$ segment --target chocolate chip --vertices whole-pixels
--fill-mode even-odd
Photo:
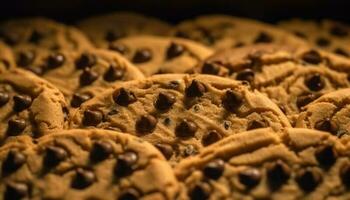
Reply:
[[[86,110],[85,112],[84,110],[83,124],[86,126],[96,126],[102,122],[103,116],[101,112],[100,111]]]
[[[247,128],[247,130],[251,130],[261,128],[267,127],[266,123],[262,121],[254,120],[253,120],[249,122]]]
[[[250,69],[245,69],[237,73],[236,80],[245,81],[250,82],[248,83],[253,83],[254,81],[255,73]]]
[[[89,68],[85,68],[80,76],[80,80],[79,78],[80,84],[82,86],[84,86],[92,84],[93,82],[97,80],[99,75],[95,72],[93,71]]]
[[[301,189],[305,191],[306,192],[310,192],[314,190],[322,181],[322,174],[318,171],[311,169],[302,169],[297,173],[296,177],[296,181]]]
[[[319,52],[314,50],[312,50],[305,52],[302,56],[303,61],[304,61],[311,64],[318,64],[322,62],[322,57]]]
[[[33,63],[36,56],[34,52],[32,51],[22,51],[24,52],[19,52],[17,56],[16,61],[17,65],[21,67],[26,67],[32,64]]]
[[[114,30],[110,30],[106,32],[105,36],[105,40],[109,42],[112,42],[125,36],[125,34],[119,31],[120,32],[112,31]]]
[[[20,112],[30,107],[32,103],[32,98],[30,96],[26,95],[16,95],[13,97],[14,103],[14,108],[13,106],[14,111],[19,112]]]
[[[4,174],[8,174],[13,172],[17,170],[24,164],[25,164],[26,160],[26,156],[22,153],[14,150],[10,150],[7,156],[2,165],[2,173]]]
[[[113,51],[115,51],[123,55],[127,53],[128,52],[128,48],[124,45],[119,43],[114,42],[114,43],[109,44],[109,49]]]
[[[306,39],[307,37],[305,34],[299,31],[295,31],[293,32],[294,34],[295,35],[303,39]]]
[[[212,130],[207,133],[208,134],[203,135],[202,142],[203,145],[206,146],[207,146],[216,142],[220,140],[222,137],[216,130]]]
[[[267,33],[265,32],[260,32],[259,34],[254,41],[254,43],[269,43],[273,42],[273,37]]]
[[[330,45],[331,41],[329,39],[322,37],[316,39],[316,44],[321,47],[326,47]]]
[[[80,189],[78,190],[84,189],[88,187],[94,183],[96,179],[95,175],[92,171],[80,168],[79,167],[76,171],[76,174],[74,178],[71,183],[71,187],[75,189]]]
[[[46,149],[46,154],[44,158],[44,166],[48,168],[51,168],[56,166],[61,162],[65,160],[68,156],[66,150],[60,147],[52,146],[48,146]]]
[[[317,91],[315,92],[322,90],[325,86],[325,82],[323,78],[320,74],[315,74],[305,78],[304,83],[308,88],[308,89],[312,91]]]
[[[4,200],[13,200],[28,199],[25,197],[28,197],[29,193],[29,188],[25,183],[15,182],[9,182],[7,183],[6,184],[6,190],[4,196]]]
[[[296,104],[299,109],[300,109],[313,101],[319,97],[320,96],[313,93],[306,93],[308,94],[304,94],[297,97]]]
[[[168,85],[169,90],[170,89],[177,90],[179,88],[180,84],[178,81],[170,81]]]
[[[149,133],[153,132],[156,127],[156,126],[158,122],[157,118],[151,115],[142,115],[136,122],[136,129],[138,133],[143,133],[141,134]]]
[[[96,64],[97,60],[96,56],[92,54],[88,53],[83,53],[75,62],[76,68],[79,69],[90,68],[94,65]]]
[[[103,75],[105,81],[109,82],[113,82],[118,80],[122,80],[125,74],[125,70],[118,67],[112,64],[113,65],[110,65],[108,70],[105,72],[104,77]]]
[[[172,106],[176,101],[176,97],[172,94],[168,93],[169,94],[165,93],[161,92],[162,93],[159,93],[157,100],[155,102],[154,106],[159,110],[165,111],[166,110],[170,109]]]
[[[335,53],[342,56],[346,57],[350,57],[349,51],[348,53],[346,50],[345,50],[341,48],[337,48],[334,50],[334,54]]]
[[[238,92],[231,90],[227,90],[225,94],[222,99],[222,104],[225,109],[230,112],[237,112],[238,110],[241,106],[243,102],[243,98],[241,96]]]
[[[28,41],[31,43],[37,44],[39,43],[42,38],[43,40],[44,35],[36,30],[34,30],[31,34]]]
[[[91,95],[83,93],[75,93],[72,97],[71,102],[71,106],[75,108],[81,107],[79,106],[86,101],[87,101],[92,98]]]
[[[266,166],[268,182],[271,189],[276,190],[280,188],[283,184],[287,182],[291,175],[291,171],[290,167],[280,160],[277,161],[272,163],[270,163]]]
[[[183,53],[184,53],[185,49],[185,47],[183,45],[172,42],[168,48],[166,52],[167,59],[172,59],[179,56]]]
[[[135,94],[133,92],[129,91],[124,88],[120,88],[120,89],[115,91],[113,94],[113,98],[114,102],[121,106],[127,107],[128,105],[133,103],[137,101]]]
[[[231,122],[229,121],[224,121],[224,123],[223,124],[225,129],[228,130],[231,126]]]
[[[109,142],[100,140],[102,141],[95,141],[92,148],[90,155],[90,159],[96,162],[99,162],[108,158],[111,153],[113,152],[113,148],[111,144]]]
[[[330,34],[331,34],[338,37],[346,37],[348,35],[348,31],[346,27],[339,24],[335,24],[337,25],[333,25],[330,29]]]
[[[240,183],[241,183],[247,187],[247,189],[250,189],[254,187],[259,184],[259,183],[261,179],[261,174],[259,170],[254,168],[248,168],[243,171],[239,172],[238,176]]]
[[[225,168],[225,164],[223,160],[219,159],[216,159],[206,164],[203,169],[203,174],[208,178],[216,180],[220,178],[221,177],[223,173]]]
[[[176,127],[175,133],[177,137],[185,138],[194,137],[196,130],[197,132],[198,127],[195,123],[190,120],[186,119],[182,119],[181,121]]]
[[[51,69],[53,69],[59,67],[63,65],[65,61],[65,56],[63,54],[59,53],[53,53],[55,54],[51,54],[47,59],[47,67]]]
[[[135,63],[143,63],[148,61],[152,59],[152,52],[148,49],[140,49],[136,51],[132,59],[132,62]]]
[[[7,93],[1,92],[0,93],[0,106],[4,106],[7,102],[8,104],[9,99],[9,95]]]
[[[220,65],[216,64],[218,63],[209,62],[205,62],[202,67],[202,70],[201,70],[203,74],[207,74],[218,75],[220,70]]]
[[[328,168],[330,167],[336,162],[337,158],[337,153],[333,147],[334,146],[328,145],[326,145],[318,148],[315,153],[315,156],[320,165],[321,165],[326,168]]]
[[[199,81],[195,80],[193,80],[190,85],[186,88],[185,92],[187,97],[200,97],[206,92],[206,88],[204,84]]]
[[[169,126],[171,122],[171,119],[167,117],[166,117],[163,122],[164,125]]]
[[[26,121],[23,119],[10,119],[8,122],[8,124],[7,135],[12,136],[16,136],[22,132],[23,132],[26,127]]]
[[[325,131],[327,132],[334,133],[335,125],[329,118],[326,118],[326,119],[316,122],[314,128],[321,131]]]
[[[155,146],[164,156],[168,161],[172,156],[174,152],[173,153],[173,149],[171,145],[167,144],[166,144],[159,143],[155,144]]]
[[[205,200],[209,199],[211,193],[211,189],[210,184],[202,182],[204,183],[199,183],[195,185],[191,191],[189,193],[190,199],[193,200]]]
[[[119,195],[118,200],[139,200],[140,196],[139,192],[135,189],[131,188],[127,189],[126,191],[122,192],[120,196]]]
[[[129,175],[132,173],[136,166],[135,166],[138,160],[138,157],[136,153],[132,152],[126,152],[126,153],[118,155],[117,160],[117,162],[114,169],[114,172],[117,177],[124,177]]]
[[[343,165],[340,169],[339,175],[341,179],[343,184],[348,188],[350,187],[350,164],[348,163],[347,163]]]

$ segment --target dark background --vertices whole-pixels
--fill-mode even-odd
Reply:
[[[187,18],[202,14],[219,13],[254,18],[269,22],[273,22],[284,19],[295,17],[309,19],[316,19],[327,18],[350,22],[350,0],[255,0],[1,0],[0,11],[0,20],[26,16],[45,16],[66,22],[73,22],[78,19],[96,14],[107,13],[105,12],[122,10],[133,11],[157,17],[174,23]]]

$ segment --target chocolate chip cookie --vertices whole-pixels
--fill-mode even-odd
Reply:
[[[230,136],[217,143],[202,150],[199,155],[184,160],[176,166],[175,171],[178,178],[182,183],[189,199],[279,199],[350,199],[349,191],[350,163],[349,145],[344,145],[329,133],[306,129],[287,129],[281,133],[277,133],[269,129],[259,129]]]
[[[28,72],[23,71],[19,69],[1,72],[0,75],[0,118],[1,122],[0,131],[0,144],[3,144],[8,138],[21,135],[28,135],[35,138],[48,134],[53,131],[63,129],[67,127],[67,108],[63,95],[52,85]]]
[[[0,198],[5,200],[24,199],[75,199],[80,200],[93,199],[120,200],[143,199],[175,200],[180,191],[179,185],[170,166],[158,150],[148,143],[128,134],[103,130],[70,130],[57,132],[38,139],[35,144],[25,144],[15,147],[9,142],[10,148],[6,145],[0,149]]]
[[[14,56],[11,49],[4,43],[0,41],[0,70],[6,70],[15,67],[15,61]]]
[[[7,21],[0,23],[0,39],[12,47],[24,44],[28,44],[48,49],[62,49],[77,50],[92,47],[92,45],[85,35],[77,29],[73,27],[62,24],[49,19],[43,18],[30,18],[16,19]]]
[[[295,46],[302,46],[306,45],[306,42],[290,33],[267,24],[249,19],[235,17],[222,15],[209,15],[205,16],[201,16],[194,19],[184,21],[178,25],[173,32],[173,35],[184,38],[188,38],[202,43],[216,49],[239,47],[250,44],[272,43],[277,44]]]
[[[105,14],[107,15],[96,16],[83,20],[78,23],[78,27],[85,33],[89,36],[93,43],[98,47],[104,47],[115,40],[134,35],[157,35],[164,36],[169,35],[172,27],[167,23],[157,19],[139,14],[135,13],[127,12],[114,12],[116,13]]]
[[[280,22],[279,27],[286,30],[307,41],[316,47],[324,49],[345,57],[350,57],[350,26],[343,23],[329,20],[316,21],[296,19],[292,19],[292,20]]]
[[[252,91],[246,86],[236,81],[219,77],[206,75],[192,75],[169,74],[165,75],[158,75],[139,81],[132,81],[121,84],[82,104],[71,120],[71,127],[88,128],[97,128],[117,130],[138,136],[159,148],[167,159],[174,163],[184,158],[198,153],[203,147],[213,143],[231,134],[247,130],[263,127],[272,127],[277,130],[286,127],[290,127],[288,120],[275,104],[262,94],[256,91]]]
[[[184,39],[155,36],[133,36],[118,40],[110,44],[109,49],[116,51],[122,54],[126,57],[142,71],[146,76],[150,76],[154,74],[171,73],[191,73],[196,65],[214,52],[212,50],[194,41]]]
[[[26,46],[22,45],[14,49],[16,57],[17,66],[35,73],[36,74],[52,83],[62,91],[72,108],[79,107],[81,103],[89,99],[106,88],[113,84],[124,81],[142,79],[144,78],[143,74],[134,66],[119,54],[111,51],[99,49],[88,49],[81,51],[57,50],[56,51],[39,48],[27,45]]]

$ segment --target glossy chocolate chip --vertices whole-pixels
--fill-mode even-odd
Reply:
[[[75,93],[72,97],[71,102],[71,106],[75,108],[77,108],[83,103],[88,100],[92,98],[91,95],[83,93]]]
[[[337,48],[334,50],[334,54],[335,53],[342,56],[346,57],[350,57],[349,51],[348,53],[346,50],[345,50],[341,48]]]
[[[115,91],[113,94],[113,98],[114,102],[121,106],[127,107],[128,105],[133,103],[137,101],[135,94],[133,92],[129,91],[124,88],[120,88],[120,89]]]
[[[14,102],[14,106],[13,107],[14,111],[19,112],[20,112],[30,107],[32,103],[32,98],[30,96],[26,95],[15,95],[13,98]]]
[[[120,196],[119,195],[118,200],[139,200],[140,196],[141,196],[139,192],[136,189],[130,188],[129,187],[126,191],[122,192]]]
[[[33,31],[30,36],[28,40],[30,43],[37,44],[44,38],[44,34],[41,33],[36,30],[33,30]]]
[[[114,42],[110,44],[109,45],[109,49],[113,51],[115,51],[123,55],[127,53],[128,52],[128,48],[124,45],[119,43]]]
[[[316,92],[322,90],[325,86],[325,82],[323,77],[319,74],[315,74],[305,78],[304,83],[308,88],[310,90]]]
[[[322,57],[320,53],[314,50],[312,50],[305,52],[302,56],[303,61],[304,61],[311,64],[318,64],[322,62]]]
[[[237,73],[236,78],[236,80],[245,81],[250,82],[248,83],[253,83],[254,81],[255,73],[250,69],[245,69]]]
[[[51,54],[47,59],[47,67],[51,69],[58,68],[56,67],[61,67],[65,62],[65,56],[63,54],[59,53],[53,53],[55,54]]]
[[[136,130],[137,132],[142,134],[151,133],[154,131],[158,122],[157,118],[153,117],[155,116],[150,115],[146,114],[148,115],[142,115],[136,122]]]
[[[340,169],[339,175],[341,179],[343,184],[348,188],[350,188],[350,164],[348,163],[347,163],[343,165]]]
[[[172,59],[179,56],[184,53],[185,49],[185,47],[183,45],[172,42],[168,48],[167,49],[166,53],[167,59]]]
[[[103,77],[105,81],[109,82],[113,82],[118,80],[122,80],[125,75],[125,69],[122,69],[118,67],[113,64],[111,65],[110,65],[108,70],[104,73]]]
[[[251,130],[261,128],[267,127],[266,123],[263,121],[257,120],[253,120],[249,122],[247,128],[247,130]]]
[[[235,91],[231,90],[227,90],[225,93],[225,94],[222,99],[222,104],[225,109],[230,112],[237,112],[238,110],[241,106],[243,102],[243,99],[239,93]]]
[[[331,43],[331,41],[329,39],[322,37],[316,39],[316,44],[321,47],[326,47],[330,45]]]
[[[320,165],[326,168],[328,168],[330,167],[336,162],[337,158],[337,153],[333,147],[334,146],[328,145],[320,147],[317,149],[316,150],[315,155],[316,159]]]
[[[9,182],[7,183],[6,184],[6,190],[4,194],[4,200],[14,200],[27,199],[29,194],[29,188],[27,184],[19,182]]]
[[[187,97],[192,97],[190,98],[196,97],[200,97],[206,92],[206,88],[204,84],[202,82],[195,80],[193,80],[190,85],[186,88],[185,93]]]
[[[95,81],[97,80],[99,75],[95,72],[93,71],[89,68],[85,68],[81,74],[79,79],[80,83],[81,86],[85,86],[90,85]]]
[[[66,150],[60,147],[52,146],[48,146],[46,149],[46,154],[44,158],[44,167],[49,168],[55,167],[56,166],[61,162],[65,160],[68,156]]]
[[[123,177],[128,176],[132,173],[136,166],[138,159],[138,157],[136,153],[132,152],[126,152],[117,156],[117,162],[114,169],[114,172],[117,177]]]
[[[297,97],[296,104],[299,109],[303,109],[302,108],[310,103],[319,97],[321,95],[319,95],[312,93],[306,93],[308,94],[304,94]]]
[[[25,120],[24,119],[20,119],[19,118],[15,119],[10,119],[8,122],[8,124],[7,135],[12,136],[16,136],[23,132],[26,127],[26,125],[27,125]]]
[[[220,70],[220,65],[216,64],[218,63],[210,62],[205,62],[202,67],[201,73],[202,72],[203,74],[207,74],[218,75]]]
[[[71,183],[71,187],[75,189],[80,189],[78,190],[84,189],[88,187],[94,183],[96,179],[95,175],[92,171],[80,168],[79,167],[76,171],[75,177],[73,179]]]
[[[100,140],[102,141],[95,141],[92,148],[90,155],[90,159],[94,161],[95,162],[99,162],[108,158],[111,153],[113,152],[113,148],[111,144],[109,142]]]
[[[152,58],[152,53],[150,49],[140,49],[136,51],[132,59],[132,62],[135,63],[143,63],[151,60]]]
[[[216,159],[206,164],[203,169],[203,173],[207,178],[216,180],[220,178],[221,177],[223,173],[225,168],[225,164],[223,160],[219,159]]]
[[[211,192],[211,188],[209,184],[204,182],[203,182],[195,185],[191,191],[189,192],[189,196],[191,200],[205,200],[209,199]]]
[[[84,110],[83,124],[86,126],[96,126],[101,123],[103,118],[103,114],[99,111],[87,110],[85,112]]]
[[[238,176],[240,183],[241,183],[248,189],[250,189],[258,185],[261,180],[261,174],[259,170],[254,168],[248,168],[244,170],[240,172],[239,172]]]
[[[314,128],[321,131],[325,131],[327,132],[334,133],[335,128],[335,124],[328,118],[325,119],[317,122],[316,121]]]
[[[24,52],[19,52],[17,55],[16,62],[18,66],[23,67],[27,67],[33,63],[36,56],[34,52],[32,51],[22,51]]]
[[[14,172],[20,168],[24,163],[25,165],[26,160],[26,156],[22,153],[14,150],[10,150],[7,156],[2,165],[2,173],[4,174],[8,174]]]
[[[94,65],[96,64],[97,60],[96,56],[92,54],[88,53],[83,53],[75,62],[76,68],[79,69],[90,68]]]
[[[291,175],[291,170],[289,166],[280,160],[277,161],[272,163],[270,163],[266,166],[268,182],[271,189],[276,190],[280,188],[281,186],[287,182]]]
[[[155,143],[155,147],[162,153],[164,157],[168,160],[173,156],[174,152],[172,146],[168,144],[157,143],[156,145]]]
[[[202,140],[202,144],[205,146],[207,146],[216,142],[220,140],[222,137],[216,130],[212,130],[208,132],[209,133],[204,134]]]
[[[254,43],[269,43],[273,42],[273,37],[267,33],[265,32],[260,32],[259,34],[254,41]]]
[[[332,36],[342,37],[346,37],[348,35],[348,31],[346,27],[339,24],[335,24],[337,25],[333,25],[330,29],[330,34],[334,35]]]
[[[8,94],[9,93],[1,92],[0,93],[0,106],[3,106],[8,103],[8,102],[10,98]]]
[[[318,170],[312,169],[302,169],[297,173],[296,177],[296,181],[301,189],[306,192],[310,192],[314,190],[322,181],[322,175]]]
[[[176,102],[176,98],[173,94],[161,92],[162,93],[159,93],[158,97],[155,102],[154,106],[159,110],[164,111],[170,109],[175,102]]]
[[[186,119],[183,119],[176,127],[175,132],[176,136],[181,138],[185,138],[194,137],[196,130],[197,132],[198,127],[195,123],[190,120]]]

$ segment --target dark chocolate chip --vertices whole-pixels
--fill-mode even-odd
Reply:
[[[121,106],[127,107],[128,105],[133,103],[137,101],[135,94],[133,92],[129,91],[124,88],[120,88],[120,89],[115,91],[113,94],[113,98],[114,102]]]
[[[117,177],[123,177],[128,176],[132,173],[136,166],[138,159],[138,157],[136,153],[132,152],[126,152],[123,154],[121,154],[117,156],[117,162],[114,169],[114,172]]]
[[[126,191],[122,192],[120,196],[119,195],[118,200],[139,200],[140,196],[139,192],[135,189],[131,188],[128,188]]]
[[[340,169],[339,175],[341,179],[343,184],[348,188],[350,187],[350,164],[348,163],[347,163],[343,165]]]
[[[164,156],[168,161],[172,156],[174,153],[172,146],[168,144],[158,143],[156,144],[155,145],[155,146]]]
[[[0,92],[0,106],[3,106],[8,103],[9,99],[9,95],[8,94],[4,92]]]
[[[342,37],[346,37],[348,35],[348,31],[346,27],[339,24],[335,24],[337,25],[333,25],[330,30],[330,34],[334,35],[332,36]]]
[[[322,62],[322,58],[321,54],[317,51],[313,50],[312,50],[305,52],[302,56],[303,61],[304,61],[311,64],[318,64]]]
[[[47,59],[47,67],[51,69],[52,69],[62,66],[65,62],[65,56],[63,54],[59,53],[53,53],[55,54],[51,54]]]
[[[207,178],[216,180],[220,178],[221,177],[223,173],[225,168],[225,164],[223,160],[219,159],[216,159],[206,164],[203,169],[203,173]]]
[[[14,150],[10,150],[7,156],[2,165],[2,173],[4,174],[8,174],[13,172],[17,170],[24,164],[25,164],[26,160],[26,156],[22,153]]]
[[[314,128],[321,131],[325,131],[327,132],[334,133],[336,128],[335,129],[335,124],[328,118],[326,118],[326,119],[319,121],[315,123],[315,127]]]
[[[19,52],[17,55],[16,62],[18,66],[23,67],[27,67],[32,64],[36,56],[34,51],[22,51],[24,52]]]
[[[301,189],[305,191],[306,192],[310,192],[314,190],[322,181],[322,175],[319,171],[311,169],[302,169],[297,173],[296,177],[296,181]]]
[[[166,117],[163,122],[164,125],[169,126],[171,122],[171,119],[167,117]]]
[[[113,82],[118,80],[122,80],[125,74],[125,70],[118,67],[112,64],[113,65],[110,65],[108,70],[105,72],[104,77],[103,75],[105,81],[109,82]]]
[[[308,88],[308,89],[312,91],[317,91],[315,92],[322,90],[325,86],[325,82],[323,77],[319,74],[315,74],[305,78],[304,83]]]
[[[175,102],[176,102],[176,98],[173,94],[167,93],[160,92],[162,93],[159,93],[158,97],[155,102],[154,106],[159,110],[165,111],[166,110],[170,109]]]
[[[260,32],[259,34],[254,41],[254,43],[269,43],[273,42],[273,37],[267,33],[265,32]]]
[[[27,198],[29,194],[29,188],[27,184],[18,182],[10,182],[6,183],[6,190],[4,194],[4,200],[14,200],[27,199]]]
[[[75,108],[81,107],[80,106],[81,104],[88,100],[92,98],[91,95],[83,93],[75,93],[72,97],[71,102],[71,106]]]
[[[99,162],[108,158],[111,153],[113,152],[113,148],[111,144],[109,142],[100,140],[101,141],[95,141],[92,148],[90,155],[90,159],[96,162]]]
[[[154,131],[158,122],[157,118],[151,115],[143,115],[136,121],[136,125],[135,125],[137,132],[142,134],[151,133]]]
[[[259,170],[254,168],[248,168],[244,170],[240,172],[239,172],[238,176],[240,183],[242,183],[248,189],[250,189],[254,187],[259,184],[259,183],[261,179],[261,174]]]
[[[222,99],[222,104],[225,109],[230,112],[237,112],[238,110],[241,106],[243,102],[243,98],[241,96],[238,92],[231,90],[227,90],[225,94]]]
[[[315,156],[319,164],[324,167],[327,168],[331,167],[336,161],[337,159],[337,153],[333,147],[334,146],[328,145],[326,145],[318,148],[315,153]]]
[[[85,112],[84,110],[83,124],[86,126],[96,126],[101,123],[103,118],[103,114],[99,111],[87,110]]]
[[[301,38],[306,39],[307,37],[305,34],[299,31],[295,31],[293,32],[294,34],[295,35]]]
[[[124,45],[119,43],[114,42],[114,43],[109,44],[109,49],[113,51],[115,51],[123,55],[127,53],[128,52],[128,48]]]
[[[212,130],[207,133],[208,134],[203,135],[202,142],[203,145],[206,146],[207,146],[216,142],[220,140],[222,137],[216,130]]]
[[[105,36],[105,40],[109,42],[112,42],[125,36],[125,34],[119,31],[120,32],[116,31],[110,30],[106,32]]]
[[[136,51],[132,59],[132,62],[135,63],[143,63],[148,61],[152,59],[152,51],[151,53],[150,49],[140,49]]]
[[[346,50],[345,50],[341,48],[337,48],[334,50],[334,54],[335,53],[342,56],[346,57],[350,57],[349,51],[348,53]]]
[[[191,191],[189,193],[190,199],[193,200],[205,200],[209,199],[211,193],[211,189],[210,184],[202,182],[204,183],[199,183],[195,185]]]
[[[245,81],[249,82],[250,84],[254,82],[255,73],[250,69],[245,69],[237,73],[236,80]]]
[[[199,81],[195,80],[193,80],[190,85],[186,88],[185,92],[187,97],[200,97],[206,92],[206,88],[204,84]]]
[[[33,30],[33,31],[30,36],[28,41],[31,43],[36,44],[38,44],[41,40],[42,38],[43,40],[44,35],[36,30]]]
[[[331,41],[329,39],[322,37],[316,39],[316,44],[321,47],[326,47],[330,45],[331,43]]]
[[[254,120],[252,121],[251,121],[248,123],[247,130],[251,130],[261,128],[267,127],[266,123],[262,121]]]
[[[65,160],[68,156],[66,150],[60,147],[52,146],[48,146],[46,149],[46,154],[44,158],[44,166],[48,168],[51,168],[56,166],[61,162]]]
[[[12,136],[16,136],[23,132],[26,127],[26,125],[27,125],[25,120],[23,119],[10,119],[8,122],[8,124],[7,135]]]
[[[91,84],[95,81],[97,80],[99,75],[95,72],[93,71],[89,68],[85,68],[80,76],[80,80],[79,78],[80,84],[82,86],[86,86]]]
[[[97,60],[96,56],[92,54],[87,53],[83,53],[75,62],[75,63],[77,69],[82,69],[89,68],[96,64]]]
[[[277,161],[273,163],[270,163],[266,166],[268,182],[271,189],[276,190],[280,188],[283,184],[287,182],[291,175],[291,170],[289,166],[280,160]]]
[[[26,95],[16,95],[13,97],[14,103],[14,108],[13,106],[14,111],[19,112],[20,112],[30,107],[32,103],[32,98],[30,96]]]
[[[71,187],[75,189],[80,189],[78,190],[84,189],[88,187],[94,183],[96,179],[95,175],[92,171],[80,168],[79,167],[76,171],[76,174],[71,183]]]
[[[220,70],[220,65],[216,64],[218,63],[209,62],[205,62],[202,67],[202,70],[201,70],[203,74],[207,74],[218,75]]]
[[[185,49],[185,47],[183,45],[172,42],[168,48],[167,49],[166,53],[167,59],[172,59],[179,56],[183,53],[184,53]]]
[[[185,138],[194,137],[196,130],[197,132],[198,127],[195,123],[190,120],[186,119],[182,119],[181,121],[176,127],[175,133],[177,137]]]
[[[231,122],[229,121],[224,121],[224,123],[223,124],[225,129],[228,130],[231,126]]]
[[[299,109],[300,109],[307,105],[319,97],[319,95],[312,93],[306,93],[308,94],[304,94],[297,97],[296,104]]]

